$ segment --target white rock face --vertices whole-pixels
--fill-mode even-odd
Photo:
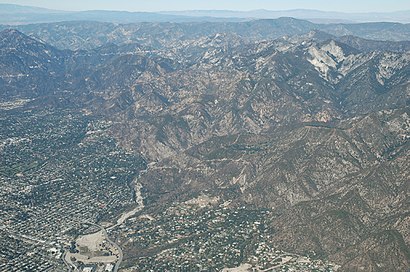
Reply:
[[[362,54],[358,54],[356,55],[352,54],[346,55],[342,48],[338,45],[333,40],[328,43],[320,47],[315,46],[313,45],[308,48],[308,52],[311,58],[307,60],[314,66],[316,70],[320,73],[321,77],[333,83],[337,83],[346,75],[351,71],[362,64],[366,61],[371,58],[371,56]]]
[[[309,62],[314,66],[315,66],[316,70],[320,72],[322,77],[326,79],[328,78],[328,74],[330,69],[330,67],[335,68],[336,68],[336,62],[329,57],[325,52],[315,47],[311,47],[308,51],[312,58],[313,59],[308,59]]]
[[[336,69],[338,64],[346,58],[342,49],[342,48],[337,45],[333,41],[323,46],[318,48],[314,46],[309,47],[308,51],[312,59],[308,59],[311,64],[315,66],[318,71],[327,79],[328,77],[328,73],[331,68]]]
[[[335,43],[333,40],[327,44],[321,48],[321,49],[325,51],[332,56],[339,62],[343,61],[345,59],[345,55],[342,48]]]

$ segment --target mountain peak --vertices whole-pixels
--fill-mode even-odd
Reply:
[[[0,32],[0,48],[8,47],[13,46],[13,47],[27,45],[40,47],[45,48],[45,47],[49,47],[51,46],[46,46],[44,42],[35,39],[15,29],[6,29]]]
[[[32,45],[39,42],[30,37],[15,29],[7,29],[0,32],[0,48],[4,49],[5,48],[11,47],[15,47],[19,45],[28,44]]]
[[[34,39],[19,31],[15,29],[6,29],[0,32],[0,40],[3,44],[5,41],[12,42],[18,42],[22,40],[30,40],[35,41]]]
[[[15,29],[6,29],[0,32],[0,36],[15,35],[19,35],[26,36],[26,35],[19,31]]]
[[[318,30],[311,30],[307,35],[308,38],[313,39],[319,41],[323,41],[333,39],[336,37],[326,32]]]

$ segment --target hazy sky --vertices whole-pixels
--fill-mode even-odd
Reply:
[[[117,10],[140,11],[155,11],[178,10],[213,9],[247,10],[260,9],[280,10],[289,9],[316,9],[330,11],[359,12],[371,12],[378,11],[382,12],[391,11],[410,10],[410,0],[10,0],[6,1],[0,0],[0,3],[10,3],[43,7],[54,9],[69,10],[79,10],[102,9]]]

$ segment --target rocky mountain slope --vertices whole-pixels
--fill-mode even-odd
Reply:
[[[154,213],[173,203],[184,203],[205,194],[232,208],[243,206],[273,211],[266,219],[272,235],[268,242],[278,248],[300,254],[311,254],[338,264],[341,271],[404,271],[409,268],[410,256],[409,212],[410,66],[410,42],[373,41],[353,36],[337,37],[321,31],[310,31],[315,27],[292,20],[293,28],[288,28],[280,21],[259,21],[243,24],[188,25],[168,24],[115,25],[95,23],[68,23],[27,26],[26,30],[56,45],[59,49],[14,30],[0,32],[0,98],[3,105],[11,101],[27,101],[26,109],[48,108],[73,110],[110,123],[105,133],[115,139],[124,151],[143,157],[149,168],[137,178],[144,189],[146,210]],[[85,44],[91,49],[74,51],[60,48],[64,45],[77,49]],[[78,38],[92,32],[89,40],[83,41]],[[69,34],[57,42],[63,30]],[[268,23],[273,31],[264,32]],[[352,31],[359,33],[363,29],[359,26]]]

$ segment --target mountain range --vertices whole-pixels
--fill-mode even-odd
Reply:
[[[246,21],[258,19],[276,19],[282,17],[289,17],[308,20],[312,22],[321,23],[348,23],[371,22],[389,22],[410,23],[410,11],[385,12],[373,13],[348,13],[303,9],[274,11],[270,10],[235,11],[229,10],[203,10],[144,12],[113,11],[107,10],[69,11],[54,10],[29,6],[23,6],[11,4],[0,4],[0,24],[9,24],[14,25],[38,23],[45,23],[67,21],[93,21],[123,23],[148,22],[216,22],[224,21],[227,22]]]
[[[410,56],[409,25],[394,23],[342,24],[329,25],[317,24],[291,18],[272,20],[255,20],[248,22],[212,22],[119,24],[91,22],[68,22],[20,26],[15,29],[5,26],[0,34],[0,100],[3,104],[14,101],[29,101],[16,109],[1,109],[4,116],[23,111],[29,113],[41,109],[49,109],[58,112],[69,110],[111,125],[102,131],[114,140],[123,151],[143,158],[148,167],[137,176],[144,191],[145,211],[157,218],[161,211],[176,203],[186,203],[205,195],[227,208],[268,209],[273,212],[266,216],[270,239],[265,242],[288,252],[311,254],[339,265],[339,271],[406,271],[410,265],[409,200],[410,152]],[[156,244],[143,245],[124,242],[125,258],[130,267],[136,251],[154,258],[160,258]],[[175,245],[171,243],[164,251],[176,248],[185,241],[195,241],[196,235],[179,236]],[[243,263],[249,258],[245,249],[240,253]],[[118,234],[118,242],[127,239]]]

